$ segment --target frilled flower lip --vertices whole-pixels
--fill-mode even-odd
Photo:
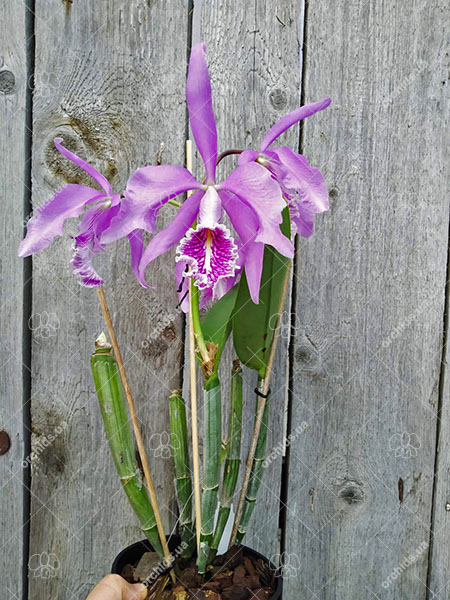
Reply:
[[[176,262],[182,261],[190,267],[185,276],[194,278],[194,284],[201,290],[214,288],[221,279],[234,276],[237,269],[238,248],[228,229],[222,224],[218,224],[211,228],[203,226],[188,231],[178,246],[176,256]]]

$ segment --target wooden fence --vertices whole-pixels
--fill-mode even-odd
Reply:
[[[272,405],[269,447],[276,457],[267,472],[248,543],[269,556],[283,555],[286,600],[445,599],[450,598],[450,388],[446,376],[445,319],[449,215],[449,4],[443,0],[274,0],[181,2],[174,0],[1,0],[0,5],[0,183],[2,211],[0,390],[0,429],[8,434],[11,448],[0,456],[1,586],[5,600],[61,598],[83,600],[123,546],[141,537],[114,475],[88,367],[94,338],[103,327],[94,292],[81,288],[69,271],[70,243],[60,237],[48,251],[24,263],[15,256],[27,216],[66,182],[79,181],[79,173],[54,151],[51,140],[58,136],[107,175],[117,191],[136,167],[154,162],[162,143],[164,162],[183,164],[187,128],[184,92],[189,45],[201,39],[206,42],[221,146],[254,147],[268,127],[299,104],[331,95],[333,105],[286,136],[286,142],[298,147],[324,172],[330,191],[331,211],[318,218],[315,237],[299,243],[290,304],[286,309]],[[157,457],[167,449],[167,393],[182,380],[184,323],[175,306],[172,254],[159,261],[152,277],[158,291],[145,291],[130,277],[127,244],[121,243],[100,262],[145,435],[168,531],[176,520],[170,459]],[[249,382],[245,408],[250,431],[254,382]],[[292,435],[284,459],[277,450],[288,433]],[[0,451],[7,449],[7,437],[0,433]]]

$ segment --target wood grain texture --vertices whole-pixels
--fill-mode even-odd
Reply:
[[[307,22],[306,101],[331,95],[334,101],[329,110],[305,123],[305,155],[322,170],[331,189],[332,211],[319,218],[315,237],[300,244],[292,400],[292,431],[299,430],[291,449],[286,544],[286,598],[333,600],[347,598],[425,599],[430,532],[447,254],[448,216],[448,96],[448,50],[443,43],[450,16],[446,3],[411,2],[406,10],[400,3],[338,2],[317,1],[310,3]],[[448,550],[441,550],[448,537],[444,534],[435,551],[448,564]],[[433,583],[437,589],[448,571],[442,571]],[[446,469],[439,498],[441,518]]]
[[[434,600],[443,600],[449,597],[450,589],[450,550],[448,542],[450,533],[450,427],[450,383],[448,367],[450,361],[449,328],[450,319],[449,312],[450,301],[449,272],[449,263],[447,269],[447,290],[445,324],[445,345],[443,356],[441,387],[441,402],[439,418],[439,437],[437,447],[435,490],[433,508],[433,520],[428,585],[430,598]],[[450,42],[445,32],[449,28],[450,18],[450,10],[443,4],[440,12],[434,14],[440,18],[435,34],[436,38],[444,40],[443,46],[435,49],[436,70],[433,76],[433,100],[442,110],[440,122],[435,124],[438,139],[444,138],[439,146],[444,154],[443,158],[436,164],[439,168],[439,176],[443,186],[442,195],[448,200],[450,193],[450,169],[448,157],[448,132],[450,124],[450,72],[449,68]],[[433,16],[427,18],[428,27],[433,27]]]
[[[299,244],[294,307],[286,307],[272,395],[268,451],[276,450],[264,479],[246,543],[277,560],[282,469],[280,450],[285,432],[286,366],[291,310],[296,334],[293,345],[288,495],[284,544],[285,600],[403,599],[444,600],[450,592],[449,514],[450,390],[447,367],[441,372],[449,213],[449,8],[443,0],[410,3],[314,0],[307,7],[305,86],[306,102],[332,95],[333,106],[304,124],[304,153],[313,165],[323,169],[330,191],[332,210],[317,219],[316,236]],[[183,164],[186,125],[184,92],[189,24],[188,4],[167,0],[85,0],[63,1],[41,0],[36,3],[36,51],[33,138],[33,207],[39,206],[67,182],[93,183],[54,150],[52,140],[57,136],[106,175],[118,192],[136,167],[154,162],[161,142],[165,144],[163,162]],[[88,363],[95,337],[104,327],[94,292],[80,288],[70,270],[71,242],[67,236],[33,259],[32,464],[29,599],[84,598],[123,546],[142,537],[116,477],[104,435]],[[15,257],[24,219],[26,90],[25,5],[8,0],[0,3],[0,103],[0,155],[3,245],[0,266],[0,427],[11,435],[11,450],[0,458],[1,588],[8,598],[23,597],[22,570],[27,554],[24,542],[24,453],[27,443],[23,417],[23,263]],[[194,2],[193,39],[206,41],[219,134],[219,147],[257,147],[269,125],[299,104],[303,50],[304,1]],[[158,293],[142,290],[132,277],[127,242],[121,241],[95,262],[107,282],[106,290],[142,424],[167,530],[176,520],[172,469],[168,451],[168,393],[179,384],[184,322],[176,304],[172,254],[157,262],[148,274]],[[253,422],[255,377],[246,373],[244,453],[248,448]],[[298,130],[291,130],[281,142],[297,147]],[[223,359],[222,378],[229,378],[232,351]],[[229,157],[218,171],[221,178],[233,167]],[[168,222],[176,210],[169,207],[160,222]]]
[[[27,69],[25,49],[25,6],[12,1],[2,2],[0,23],[0,134],[2,142],[0,146],[0,199],[2,210],[1,229],[0,298],[0,430],[8,433],[12,444],[8,452],[0,457],[0,519],[2,567],[0,571],[0,586],[7,598],[21,597],[23,592],[22,576],[23,562],[26,556],[26,543],[24,526],[24,499],[27,492],[23,485],[23,479],[26,469],[21,468],[24,457],[24,435],[22,401],[24,396],[22,355],[23,301],[23,282],[24,264],[17,257],[17,249],[23,233],[24,213],[24,178],[25,140]]]
[[[227,2],[196,2],[194,8],[193,31],[194,42],[203,41],[207,44],[207,60],[212,81],[214,107],[218,123],[219,151],[229,148],[258,148],[267,129],[282,116],[299,105],[303,23],[303,2],[279,3],[271,0],[263,3],[255,1],[243,3]],[[279,452],[265,472],[249,531],[245,539],[246,544],[270,556],[278,552],[278,539],[282,459]],[[283,443],[285,419],[286,391],[286,371],[290,308],[286,307],[283,322],[284,326],[271,385],[272,390],[268,442],[268,452]],[[244,426],[243,457],[248,450],[254,420],[256,376],[247,373],[245,380],[243,428]],[[298,130],[293,128],[282,141],[296,148],[298,144]],[[222,376],[229,378],[233,355],[230,350],[223,361]],[[234,166],[233,157],[225,159],[219,171],[219,178],[225,176]]]
[[[91,162],[111,180],[114,189],[120,192],[130,174],[139,166],[155,162],[160,143],[165,143],[163,161],[182,164],[184,156],[185,122],[184,88],[186,69],[187,9],[180,2],[87,0],[64,3],[45,0],[36,4],[36,88],[34,108],[33,195],[35,207],[41,204],[66,182],[93,183],[53,149],[53,137],[62,136],[66,145]],[[53,325],[47,337],[35,329],[33,352],[33,394],[32,411],[34,448],[59,426],[64,429],[35,462],[33,470],[31,548],[33,554],[55,553],[58,567],[49,579],[30,578],[30,598],[41,599],[52,597],[84,598],[101,576],[109,571],[113,557],[127,544],[143,537],[123,494],[109,454],[89,368],[89,359],[95,337],[104,328],[94,292],[80,287],[70,271],[71,242],[66,236],[34,260],[34,318],[40,323],[46,314]],[[129,264],[128,242],[123,240],[98,259],[97,266],[106,281],[105,288],[148,449],[152,473],[167,529],[174,524],[173,476],[168,452],[168,394],[178,386],[182,344],[182,317],[176,306],[172,255],[155,264],[148,279],[159,286],[157,293],[143,290],[134,279]],[[174,215],[170,206],[162,217],[161,225]]]

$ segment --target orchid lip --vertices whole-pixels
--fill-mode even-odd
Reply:
[[[191,267],[186,276],[194,278],[196,286],[201,289],[214,288],[218,281],[224,278],[234,276],[236,270],[240,268],[237,264],[238,249],[228,229],[222,224],[217,223],[213,228],[201,226],[196,229],[190,229],[177,248],[176,261],[183,261]]]

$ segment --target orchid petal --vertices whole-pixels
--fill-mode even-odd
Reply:
[[[273,150],[274,153],[285,168],[286,175],[282,183],[288,188],[293,189],[298,189],[301,203],[307,203],[309,210],[315,213],[320,213],[329,210],[328,190],[322,173],[317,169],[311,167],[304,156],[295,153],[288,146],[283,146]]]
[[[257,217],[249,207],[244,204],[235,196],[227,192],[220,192],[223,208],[227,213],[233,225],[241,240],[242,244],[239,249],[240,256],[242,257],[242,264],[245,268],[245,273],[251,298],[255,304],[259,304],[259,291],[263,264],[264,244],[255,240],[258,224]]]
[[[120,212],[120,194],[114,194],[111,198],[105,199],[88,208],[84,214],[79,224],[78,229],[80,235],[90,232],[94,237],[94,243],[100,247],[100,250],[103,250],[104,238],[103,240],[104,232],[108,230],[112,220]]]
[[[205,59],[205,43],[195,44],[191,51],[186,87],[186,96],[192,133],[205,165],[206,175],[206,183],[215,183],[215,178],[217,155],[217,128],[212,103],[210,79]]]
[[[27,233],[25,238],[20,244],[18,253],[20,257],[25,257],[42,250],[48,246],[56,236],[62,235],[64,231],[64,224],[67,219],[77,217],[82,213],[85,205],[105,196],[98,190],[86,186],[75,184],[68,184],[46,203],[36,210],[36,214],[29,221],[27,227]]]
[[[267,132],[260,147],[261,152],[264,152],[272,143],[277,138],[294,124],[328,107],[331,102],[331,98],[328,97],[320,101],[300,107],[282,118]]]
[[[61,138],[55,138],[54,143],[59,152],[78,166],[88,174],[102,187],[108,197],[112,195],[112,189],[110,184],[108,180],[92,166],[86,161],[64,147],[61,143],[64,140]]]
[[[142,256],[143,250],[143,235],[142,231],[138,229],[131,232],[128,236],[129,241],[130,245],[131,255],[131,263],[132,269],[137,279],[139,280],[139,267]]]
[[[212,228],[220,221],[222,214],[222,207],[220,198],[218,192],[213,186],[209,186],[202,198],[199,209],[198,224],[203,226]]]
[[[286,207],[286,203],[282,196],[281,189],[268,170],[257,163],[248,163],[235,169],[218,189],[231,191],[251,208],[257,217],[259,225],[255,241],[271,245],[283,255],[291,259],[294,254],[294,248],[290,240],[283,235],[280,228],[282,221],[282,211]]]
[[[250,162],[252,162],[256,161],[259,155],[259,152],[249,149],[245,149],[239,156],[238,161],[238,165],[241,166]]]
[[[168,226],[153,237],[143,254],[139,269],[139,275],[138,279],[143,287],[149,287],[145,280],[144,274],[146,268],[149,263],[165,252],[171,247],[181,240],[186,232],[196,219],[199,209],[200,202],[204,193],[202,189],[186,199],[178,211],[175,217]]]
[[[78,227],[79,233],[75,238],[75,243],[73,256],[71,262],[71,266],[75,274],[80,277],[80,283],[86,287],[96,287],[104,283],[103,279],[98,275],[92,264],[94,257],[99,253],[104,250],[101,239],[102,234],[108,227],[113,217],[117,214],[120,209],[120,194],[115,194],[109,199],[91,207],[85,212],[81,221]]]
[[[193,189],[197,189],[201,186],[188,170],[181,166],[160,165],[156,166],[148,166],[138,169],[129,179],[124,195],[120,212],[111,224],[111,226],[105,234],[105,241],[109,243],[126,236],[135,229],[140,229],[150,232],[154,232],[156,227],[156,219],[158,211],[163,204],[180,194]]]
[[[298,216],[295,220],[298,229],[298,233],[302,236],[306,238],[310,237],[313,233],[314,223],[314,213],[300,203],[298,205],[299,212]]]

